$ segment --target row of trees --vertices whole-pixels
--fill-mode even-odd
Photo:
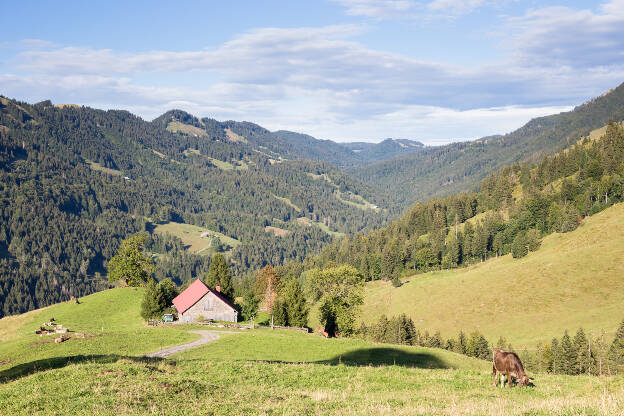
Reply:
[[[605,375],[620,374],[624,372],[624,320],[620,325],[611,343],[607,342],[604,332],[594,335],[587,336],[581,327],[572,338],[566,330],[561,339],[554,337],[551,343],[540,343],[534,351],[524,350],[518,353],[527,371],[572,375]],[[433,348],[441,348],[461,354],[486,360],[491,360],[492,356],[491,346],[483,335],[476,330],[468,336],[461,330],[456,338],[443,339],[439,331],[432,335],[427,331],[421,332],[416,328],[412,319],[403,314],[389,319],[383,314],[377,322],[370,325],[361,324],[357,334],[370,341],[404,345],[415,345]],[[501,336],[494,346],[499,348],[513,351],[515,349]]]
[[[611,343],[608,342],[604,332],[587,335],[583,329],[579,328],[574,336],[570,336],[566,330],[561,338],[555,338],[549,343],[538,344],[535,351],[524,351],[520,353],[526,367],[534,371],[573,375],[585,374],[589,375],[620,374],[624,372],[624,320],[619,327]]]
[[[362,324],[358,330],[358,335],[370,341],[393,344],[410,345],[414,345],[432,348],[441,348],[461,354],[486,360],[491,359],[492,353],[490,345],[485,337],[479,331],[474,331],[468,336],[463,332],[459,333],[457,338],[443,339],[439,331],[437,331],[432,335],[426,330],[422,333],[416,328],[412,319],[403,314],[388,319],[386,315],[382,315],[377,322],[370,325]]]

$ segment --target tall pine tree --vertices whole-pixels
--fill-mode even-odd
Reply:
[[[623,320],[617,331],[614,339],[609,349],[608,357],[612,368],[616,373],[624,371],[624,322]]]
[[[206,283],[210,288],[215,289],[218,285],[220,288],[220,292],[229,299],[232,299],[233,293],[233,288],[232,279],[227,262],[222,254],[218,253],[213,256],[206,278]]]

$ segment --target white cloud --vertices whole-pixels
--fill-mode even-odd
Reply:
[[[290,129],[332,139],[404,137],[424,140],[470,138],[509,131],[535,116],[558,111],[571,103],[577,104],[624,81],[622,20],[624,13],[616,6],[624,0],[608,2],[595,12],[565,8],[532,10],[523,17],[510,22],[514,29],[513,53],[507,61],[469,67],[462,67],[415,59],[398,54],[371,49],[352,39],[366,28],[354,25],[288,29],[266,28],[249,31],[215,48],[186,51],[156,51],[137,53],[74,47],[49,47],[41,51],[31,45],[18,58],[18,66],[10,68],[11,73],[0,74],[0,90],[2,94],[31,101],[49,98],[57,102],[70,102],[108,108],[125,108],[150,119],[171,108],[180,107],[199,116],[254,121],[272,129]],[[174,82],[177,74],[199,82],[191,87],[181,87]],[[576,52],[565,35],[573,29],[580,34],[570,35],[578,45]],[[166,74],[173,81],[157,82],[159,74]],[[589,55],[594,49],[600,52],[599,56]],[[351,4],[371,4],[362,0]]]
[[[406,12],[412,12],[418,5],[418,3],[410,0],[333,0],[346,8],[346,14],[354,16],[363,16],[377,18],[386,18],[405,17]]]
[[[435,0],[427,5],[427,8],[432,11],[440,12],[455,15],[467,13],[488,3],[486,0]]]
[[[512,46],[525,63],[552,66],[587,67],[612,66],[624,64],[624,0],[611,0],[600,7],[597,13],[588,9],[578,10],[563,6],[542,8],[529,11],[523,17],[510,19],[510,25],[517,33]]]

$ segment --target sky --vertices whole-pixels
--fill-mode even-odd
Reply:
[[[535,117],[566,111],[624,82],[624,0],[586,1],[452,0],[200,1],[77,1],[47,2],[23,0],[4,3],[0,15],[0,95],[31,103],[51,98],[53,103],[71,103],[105,109],[124,109],[150,120],[171,109],[183,109],[199,117],[253,122],[272,130],[286,129],[336,141],[379,141],[387,137],[413,139],[432,145],[510,132]]]

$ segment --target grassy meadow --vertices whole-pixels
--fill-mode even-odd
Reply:
[[[336,414],[408,415],[415,414],[622,414],[624,407],[624,377],[603,377],[535,375],[536,387],[504,389],[492,387],[491,363],[437,349],[369,343],[358,339],[326,339],[317,335],[264,329],[222,335],[215,342],[162,359],[148,359],[142,355],[167,346],[189,342],[198,336],[187,332],[198,326],[178,325],[146,327],[139,317],[140,289],[123,288],[105,291],[80,299],[80,304],[68,302],[25,314],[0,320],[0,410],[7,414],[152,414],[185,415],[295,414],[299,415]],[[52,317],[75,332],[83,331],[86,337],[55,344],[52,338],[33,334],[39,325]]]
[[[157,224],[153,232],[161,234],[169,234],[180,238],[188,251],[195,254],[208,255],[214,254],[211,249],[212,237],[218,237],[222,243],[235,247],[239,245],[240,241],[218,232],[213,231],[203,227],[188,224],[173,222],[169,222],[162,224]],[[203,232],[209,233],[211,237],[200,237]]]
[[[540,249],[518,260],[507,255],[465,268],[432,272],[408,277],[400,288],[394,288],[387,282],[374,282],[367,286],[363,315],[365,321],[374,320],[382,314],[390,316],[405,313],[412,317],[418,328],[433,331],[440,330],[444,337],[456,336],[460,329],[469,332],[478,328],[491,342],[503,336],[516,347],[525,346],[533,349],[538,341],[549,341],[554,336],[560,337],[566,328],[573,334],[580,326],[588,333],[604,330],[611,337],[624,317],[624,237],[624,204],[618,204],[584,220],[577,230],[564,234],[555,233],[544,238]]]

